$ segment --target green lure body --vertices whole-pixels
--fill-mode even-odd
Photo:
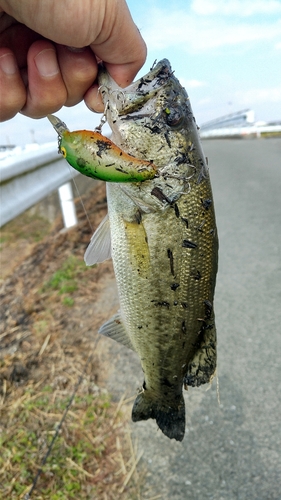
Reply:
[[[92,131],[82,130],[70,132],[65,125],[55,116],[49,115],[48,117],[59,135],[59,151],[73,168],[77,170],[84,175],[95,179],[99,179],[104,181],[120,183],[127,182],[142,182],[154,178],[157,174],[157,169],[152,162],[136,158],[126,153],[98,131]]]

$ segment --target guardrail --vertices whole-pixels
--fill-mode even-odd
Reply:
[[[16,217],[43,199],[57,188],[58,190],[65,228],[77,224],[76,214],[71,184],[67,181],[80,174],[73,169],[68,164],[57,152],[57,141],[43,145],[33,145],[38,149],[24,150],[19,154],[9,156],[0,161],[0,227]],[[281,136],[281,126],[276,124],[271,126],[256,126],[223,128],[207,130],[201,130],[200,135],[202,139],[245,137]]]
[[[200,135],[201,139],[208,139],[231,138],[236,138],[258,137],[281,136],[281,125],[263,126],[254,126],[242,127],[237,127],[221,128],[205,130],[200,130]]]
[[[1,205],[0,216],[0,227],[43,199],[53,191],[63,186],[71,179],[79,173],[72,169],[62,157],[58,155],[57,142],[53,142],[48,144],[40,145],[37,149],[27,150],[23,150],[20,154],[10,156],[0,161],[0,201]],[[76,223],[76,215],[73,200],[71,184],[59,190],[59,194],[65,225],[67,228]]]

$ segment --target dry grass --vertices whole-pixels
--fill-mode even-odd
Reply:
[[[29,349],[26,344],[20,351],[5,357],[1,364],[0,374],[2,385],[0,406],[1,424],[0,491],[3,498],[22,498],[30,489],[33,480],[45,454],[85,365],[86,353],[95,346],[86,344],[82,350],[72,346],[61,346],[58,337],[48,334],[41,346],[39,340]],[[133,446],[127,424],[128,413],[125,400],[118,403],[111,402],[110,395],[96,384],[96,374],[98,370],[98,359],[94,356],[88,365],[69,411],[60,431],[32,498],[48,499],[89,498],[138,498],[138,487],[139,481],[136,475],[137,452]]]
[[[8,269],[5,261],[5,278],[0,293],[1,306],[0,321],[0,498],[23,499],[30,490],[37,471],[40,466],[80,377],[81,382],[36,487],[31,496],[33,500],[84,499],[132,499],[148,498],[144,493],[142,497],[143,473],[138,465],[141,456],[131,438],[128,424],[129,416],[129,407],[125,398],[118,402],[113,401],[105,388],[105,380],[99,375],[105,371],[105,360],[95,333],[101,322],[102,312],[93,318],[89,312],[90,306],[100,292],[104,277],[112,273],[110,264],[89,269],[82,265],[82,257],[91,233],[84,215],[80,213],[79,227],[65,233],[58,233],[59,223],[54,227],[49,235],[39,242],[29,241],[28,256],[24,255],[17,267]],[[85,201],[87,211],[95,228],[104,215],[105,205],[104,187],[99,187],[95,192],[95,199],[90,193]],[[9,235],[15,231],[6,226],[5,233],[4,250],[9,244]],[[89,360],[85,370],[89,353],[93,353]]]

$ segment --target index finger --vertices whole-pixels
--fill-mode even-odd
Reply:
[[[106,12],[103,25],[102,30],[94,42],[90,46],[93,51],[104,63],[109,73],[119,86],[124,87],[128,86],[133,80],[135,76],[145,62],[146,56],[146,45],[139,31],[132,18],[126,3],[124,0],[119,0],[116,2],[111,2],[110,12]]]

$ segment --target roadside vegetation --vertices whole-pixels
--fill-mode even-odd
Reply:
[[[49,500],[69,499],[134,500],[158,498],[145,492],[143,488],[145,474],[139,462],[141,455],[131,437],[129,425],[131,401],[126,400],[126,394],[119,402],[106,391],[106,375],[109,362],[103,349],[96,337],[102,314],[95,317],[91,314],[91,306],[99,295],[104,277],[112,273],[111,264],[89,268],[84,265],[83,254],[91,233],[85,216],[79,212],[79,226],[67,232],[61,231],[61,222],[57,221],[52,227],[36,216],[21,218],[18,228],[16,220],[2,228],[1,253],[3,260],[0,296],[1,304],[0,325],[0,498],[15,499],[24,499],[30,489],[64,413],[75,390],[76,394],[30,499]],[[106,210],[104,186],[95,189],[95,199],[91,193],[84,202],[94,228],[99,223]],[[17,254],[17,261],[13,257],[18,248],[22,249],[21,257]]]

